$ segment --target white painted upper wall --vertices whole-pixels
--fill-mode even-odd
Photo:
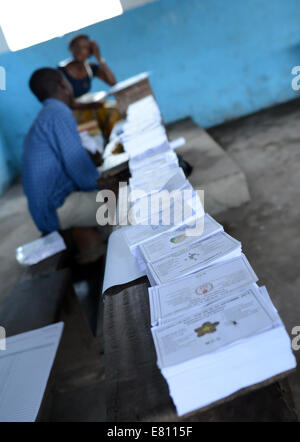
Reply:
[[[9,49],[5,39],[4,35],[2,31],[1,26],[0,27],[0,53],[7,52]]]
[[[145,4],[153,2],[159,0],[121,0],[121,3],[124,11],[130,9],[145,5]]]

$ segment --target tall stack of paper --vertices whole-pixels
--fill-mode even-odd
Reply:
[[[131,159],[138,158],[140,159],[145,158],[151,154],[169,150],[169,145],[165,129],[161,122],[161,115],[156,102],[152,96],[148,96],[130,105],[127,111],[127,122],[123,127],[123,132],[120,136],[125,151],[129,153]]]

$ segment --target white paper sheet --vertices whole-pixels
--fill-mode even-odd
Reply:
[[[109,239],[107,251],[105,270],[102,292],[103,293],[109,288],[118,285],[125,284],[146,275],[145,272],[141,271],[141,270],[136,259],[132,254],[124,238],[123,228],[120,228],[112,233]]]
[[[282,326],[268,330],[261,334],[255,335],[248,339],[246,345],[243,341],[223,351],[208,354],[200,358],[197,364],[187,370],[177,367],[175,374],[171,374],[172,369],[166,369],[162,371],[167,380],[170,392],[176,407],[179,416],[183,415],[210,404],[234,393],[241,389],[264,381],[283,372],[296,368],[296,361],[291,349],[290,337]]]
[[[59,233],[55,231],[48,235],[42,237],[32,242],[26,244],[16,249],[16,258],[19,263],[23,265],[32,265],[37,263],[57,253],[66,249],[66,246],[63,239]]]
[[[61,322],[46,327],[7,338],[5,351],[0,351],[0,422],[32,422],[36,419],[55,357],[63,329],[63,323]]]
[[[185,224],[178,227],[174,230],[165,233],[158,237],[149,240],[140,245],[140,250],[143,257],[147,262],[154,262],[171,253],[175,250],[193,243],[197,241],[205,239],[223,230],[223,226],[220,224],[207,214],[204,217],[192,220],[199,223],[203,229],[201,234],[196,236],[186,236],[186,230],[191,227],[192,219],[189,227]]]
[[[147,266],[149,272],[157,284],[163,284],[203,269],[214,264],[239,256],[241,253],[241,244],[233,238],[223,232],[221,232],[204,240],[192,244],[187,247],[182,248],[173,252],[166,257],[153,263],[148,263]]]
[[[203,307],[231,295],[231,293],[243,287],[249,286],[258,281],[257,277],[244,254],[239,257],[234,259],[205,269],[201,271],[167,284],[162,285],[149,288],[149,295],[151,311],[151,321],[152,325],[162,324],[165,319],[176,314],[198,306]]]
[[[261,302],[260,292],[256,285],[241,289],[224,298],[213,303],[208,306],[197,307],[182,312],[166,320],[163,325],[151,328],[157,353],[159,367],[162,368],[180,364],[208,353],[222,349],[229,345],[271,328],[276,320],[274,312],[266,308],[265,304]]]
[[[174,152],[170,150],[166,150],[165,152],[151,155],[149,155],[141,160],[130,159],[129,164],[130,172],[133,177],[137,177],[142,176],[147,173],[148,174],[154,170],[158,170],[167,166],[172,165],[178,165],[178,157]]]

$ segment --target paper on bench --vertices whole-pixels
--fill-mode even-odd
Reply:
[[[203,269],[214,264],[239,256],[241,253],[241,243],[223,232],[220,232],[206,239],[199,241],[175,251],[155,262],[147,264],[148,270],[150,274],[157,284],[162,284],[179,278]]]
[[[184,363],[187,368],[193,358],[198,358],[207,353],[226,349],[226,347],[270,328],[277,322],[277,315],[273,310],[267,309],[265,304],[261,302],[259,288],[254,284],[250,286],[231,293],[231,296],[225,296],[208,306],[198,307],[184,311],[172,317],[163,325],[152,328],[158,360],[159,367],[163,368]]]
[[[182,205],[177,203],[185,197],[185,193],[179,193],[174,202],[169,205],[167,204],[163,204],[157,208],[152,207],[149,214],[143,218],[140,217],[139,224],[129,226],[124,228],[124,237],[130,250],[136,257],[141,255],[138,250],[138,247],[144,242],[155,238],[166,232],[170,233],[174,230],[182,226],[182,222],[184,222],[187,228],[192,227],[195,220],[196,214],[199,209],[201,202],[197,194],[193,193],[193,190],[187,181],[187,186],[184,186],[183,190],[192,190],[190,199],[187,198],[184,200],[185,204],[185,211],[182,210]],[[151,219],[156,222],[150,222]],[[131,206],[130,209],[135,206]]]
[[[33,265],[49,257],[66,249],[66,246],[63,239],[59,233],[55,231],[32,242],[26,244],[16,249],[16,258],[19,263],[23,265]]]
[[[146,275],[140,268],[136,259],[132,254],[124,238],[123,228],[120,228],[112,233],[109,238],[106,260],[104,279],[102,293],[104,293],[109,288],[117,285],[121,285],[135,280]]]
[[[184,311],[199,306],[199,308],[217,301],[229,296],[235,291],[243,287],[249,286],[257,281],[258,279],[244,254],[229,261],[212,266],[188,276],[166,284],[149,288],[149,293],[151,320],[152,325],[162,324],[165,319]]]
[[[0,351],[0,422],[32,422],[36,419],[55,357],[64,326],[61,322],[46,327],[7,338],[5,351]]]
[[[206,406],[249,386],[257,384],[296,367],[296,360],[291,350],[290,339],[284,327],[280,326],[253,336],[247,340],[246,347],[244,342],[240,342],[223,352],[211,353],[201,357],[201,364],[189,369],[173,375],[164,373],[167,378],[170,393],[176,406],[177,412],[180,416]]]
[[[129,166],[131,174],[134,177],[141,175],[143,176],[144,173],[151,173],[152,170],[157,170],[166,166],[174,164],[178,165],[178,157],[173,151],[169,149],[164,152],[156,154],[149,155],[145,158],[141,159],[129,159]]]
[[[163,190],[170,192],[181,189],[187,182],[186,178],[182,169],[176,165],[176,166],[161,170],[159,174],[155,174],[148,180],[143,181],[134,179],[130,180],[131,198],[133,202],[139,198],[142,191],[145,196],[156,193]],[[137,193],[137,197],[134,197],[135,193]]]
[[[223,226],[216,221],[209,215],[205,213],[204,217],[195,218],[191,218],[189,224],[184,224],[171,231],[165,232],[160,236],[149,240],[140,245],[140,250],[146,262],[154,262],[171,253],[176,249],[184,247],[197,241],[205,239],[223,230]],[[186,231],[197,221],[200,225],[201,222],[202,231],[199,235],[191,236],[186,235]]]

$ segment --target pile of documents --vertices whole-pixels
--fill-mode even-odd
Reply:
[[[290,339],[265,287],[258,287],[258,279],[242,250],[241,243],[224,232],[222,225],[205,212],[198,195],[184,175],[177,158],[168,141],[158,106],[153,97],[149,96],[129,106],[124,130],[121,136],[124,147],[129,156],[131,203],[134,215],[134,225],[123,228],[125,241],[141,268],[145,270],[151,284],[149,294],[152,334],[157,355],[157,363],[169,386],[169,390],[179,415],[185,414],[206,406],[251,385],[260,383],[279,374],[293,369],[296,365],[295,358],[292,352]],[[146,208],[153,196],[164,190],[170,192],[177,190],[176,199],[183,199],[191,209],[183,213],[178,213],[180,205],[169,202],[158,206],[147,212]],[[168,213],[170,222],[162,222]]]
[[[144,98],[128,106],[126,123],[123,126],[123,131],[121,135],[121,142],[125,151],[129,153],[130,159],[138,160],[147,157],[156,152],[161,152],[169,149],[168,141],[165,129],[162,123],[161,114],[153,95]]]

